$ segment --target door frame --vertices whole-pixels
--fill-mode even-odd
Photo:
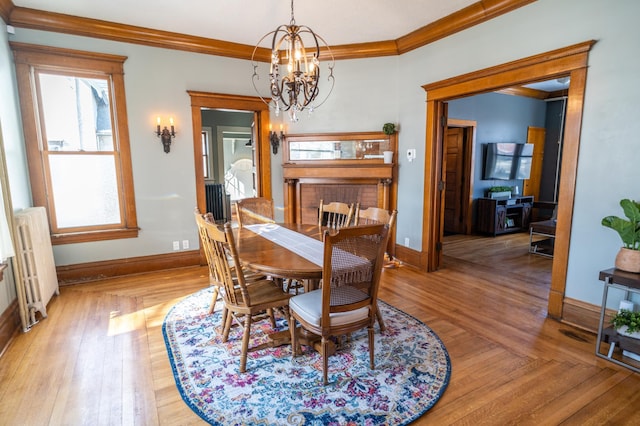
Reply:
[[[440,267],[442,242],[444,193],[442,189],[443,173],[442,162],[444,129],[447,125],[442,119],[445,101],[453,99],[490,92],[505,88],[534,82],[569,76],[571,83],[569,87],[559,194],[556,234],[550,291],[548,299],[548,316],[560,319],[562,315],[568,263],[569,246],[575,190],[579,145],[589,52],[596,41],[591,40],[585,42],[455,77],[422,86],[427,96],[424,185],[422,251],[427,260],[426,271],[435,271]]]
[[[258,97],[191,91],[187,91],[191,98],[194,158],[196,189],[196,202],[198,209],[202,212],[206,212],[206,201],[204,175],[202,160],[202,150],[200,137],[202,126],[201,108],[221,109],[237,111],[250,111],[254,113],[254,130],[256,137],[254,141],[256,145],[256,167],[258,168],[257,185],[258,196],[272,198],[271,171],[271,155],[268,140],[269,107]]]

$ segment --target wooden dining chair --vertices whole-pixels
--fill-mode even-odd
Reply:
[[[328,384],[328,357],[331,336],[343,336],[363,328],[368,328],[368,340],[371,370],[375,368],[374,357],[374,324],[376,320],[377,296],[388,233],[389,229],[388,225],[372,225],[367,226],[344,228],[332,235],[325,230],[322,285],[320,289],[292,297],[289,302],[289,328],[291,332],[292,356],[297,356],[300,351],[297,322],[306,330],[321,336],[321,349],[323,360],[323,384]]]
[[[397,211],[393,210],[390,214],[387,210],[375,207],[370,207],[364,210],[360,209],[359,202],[356,206],[356,210],[354,216],[354,225],[357,226],[375,224],[388,224],[391,233],[396,220]],[[381,331],[385,330],[384,320],[380,311],[378,309],[377,314],[377,318]],[[388,258],[385,262],[385,267],[390,267],[395,266],[395,262],[390,254],[387,254]]]
[[[364,210],[360,209],[359,202],[356,206],[354,217],[354,224],[355,226],[371,224],[388,224],[390,229],[394,226],[397,214],[397,210],[394,210],[390,213],[385,209],[374,207],[370,207]]]
[[[218,276],[218,272],[215,266],[215,258],[212,249],[207,243],[207,239],[206,230],[204,225],[206,222],[215,224],[215,220],[210,212],[202,214],[197,207],[194,211],[195,220],[197,225],[201,244],[205,255],[209,272],[209,284],[214,287],[209,311],[209,315],[214,313],[215,308],[222,284],[222,279]],[[258,281],[267,278],[262,274],[243,268],[244,276],[246,282]],[[226,319],[226,308],[223,307],[222,322],[223,326]],[[232,269],[233,279],[237,281],[235,266]]]
[[[351,225],[353,219],[355,208],[354,204],[350,204],[339,202],[332,202],[326,205],[321,198],[320,202],[318,218],[318,225],[335,229],[339,229]]]
[[[227,314],[222,337],[223,342],[227,342],[233,321],[243,328],[243,333],[239,369],[241,373],[245,373],[248,352],[258,350],[269,346],[269,342],[249,348],[252,323],[265,313],[270,317],[272,326],[275,327],[275,312],[279,308],[284,311],[285,317],[288,316],[288,301],[292,295],[285,293],[270,280],[266,279],[247,283],[241,268],[233,268],[240,263],[231,224],[227,222],[223,229],[212,223],[204,222],[206,244],[214,256],[214,265],[216,269],[216,276],[220,277],[223,297]]]
[[[240,228],[246,225],[264,223],[274,223],[274,204],[272,199],[261,197],[253,197],[251,198],[240,199],[236,201],[236,207],[237,221]]]

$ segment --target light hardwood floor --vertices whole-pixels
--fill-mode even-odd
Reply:
[[[406,266],[384,270],[380,298],[428,324],[443,340],[451,356],[452,374],[448,388],[438,403],[414,424],[565,425],[640,424],[640,375],[596,357],[594,335],[546,318],[550,259],[524,254],[528,240],[519,241],[524,234],[461,243],[459,236],[448,238],[445,244],[444,267],[429,275]],[[177,301],[207,285],[207,270],[203,267],[171,270],[62,287],[60,296],[53,299],[48,308],[49,316],[27,333],[18,335],[0,360],[0,425],[112,425],[128,424],[151,425],[187,425],[204,423],[183,402],[177,390],[168,360],[160,326],[167,312]]]

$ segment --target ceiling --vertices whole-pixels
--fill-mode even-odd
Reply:
[[[524,86],[525,87],[539,90],[547,92],[555,92],[568,89],[570,82],[569,78],[568,77],[564,78],[554,79],[551,80],[529,84]]]
[[[289,24],[291,17],[291,2],[287,0],[188,0],[181,2],[169,0],[12,0],[15,6],[65,14],[166,31],[255,46],[264,34],[274,30],[280,25]],[[294,4],[296,24],[308,26],[325,39],[329,46],[379,41],[394,40],[479,1],[475,0],[313,0],[296,0]]]

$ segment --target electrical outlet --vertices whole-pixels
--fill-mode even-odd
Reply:
[[[182,248],[185,249],[189,249],[189,240],[183,240],[182,243]]]
[[[173,241],[173,250],[179,250],[180,248],[180,246],[179,241]]]
[[[410,244],[410,239],[407,237],[406,236],[404,240],[404,244],[407,248]]]

